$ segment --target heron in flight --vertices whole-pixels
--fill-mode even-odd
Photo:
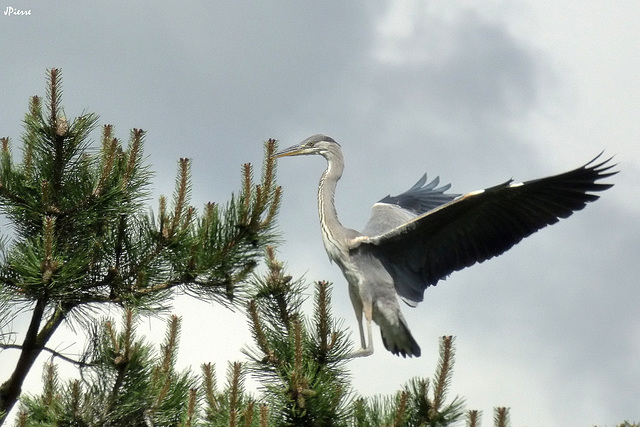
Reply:
[[[326,159],[328,167],[321,176],[318,189],[318,206],[323,243],[329,258],[339,266],[348,282],[350,298],[358,321],[361,346],[351,357],[368,356],[373,353],[372,334],[372,321],[379,325],[384,345],[392,354],[419,357],[421,350],[410,331],[400,309],[398,297],[413,308],[423,300],[424,291],[453,272],[502,254],[521,240],[544,227],[570,215],[599,197],[591,192],[606,190],[613,185],[596,182],[615,174],[608,160],[597,162],[600,155],[585,165],[566,173],[516,184],[511,180],[493,187],[461,195],[445,193],[451,184],[440,186],[438,177],[427,183],[426,173],[408,190],[397,196],[388,196],[373,205],[370,219],[361,232],[344,227],[338,219],[334,201],[335,188],[344,170],[344,160],[340,145],[330,137],[318,134],[275,154],[275,158],[304,155],[321,155]],[[367,332],[365,337],[363,315]]]

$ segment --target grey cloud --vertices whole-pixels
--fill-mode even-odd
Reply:
[[[425,11],[408,35],[381,46],[377,26],[392,2],[357,2],[185,3],[178,7],[119,1],[98,5],[64,1],[34,5],[31,20],[2,20],[0,54],[11,61],[2,69],[3,91],[0,107],[0,133],[18,140],[28,95],[44,93],[44,69],[55,66],[63,68],[66,112],[74,116],[84,109],[102,114],[102,121],[115,124],[117,134],[126,139],[130,126],[148,129],[147,151],[158,174],[154,182],[158,191],[171,194],[177,157],[194,157],[194,203],[226,200],[230,189],[237,189],[240,163],[261,161],[260,140],[274,136],[287,146],[315,132],[327,133],[343,144],[348,166],[337,193],[338,209],[346,226],[363,226],[372,203],[387,194],[407,189],[424,171],[453,184],[452,192],[464,192],[488,186],[510,178],[526,179],[557,172],[532,144],[526,126],[515,126],[544,107],[556,73],[546,55],[509,31],[501,19],[492,20],[457,5],[448,20]],[[425,304],[406,312],[413,330],[422,331],[421,344],[435,353],[435,337],[446,332],[462,336],[459,345],[472,360],[458,360],[461,372],[481,357],[525,378],[532,372],[562,404],[548,410],[557,418],[573,415],[581,400],[599,406],[598,413],[617,419],[585,419],[584,423],[611,424],[633,416],[638,374],[633,357],[638,355],[637,289],[638,218],[635,206],[615,206],[615,197],[626,200],[632,180],[619,175],[603,199],[563,224],[543,230],[499,259],[457,274],[427,292]],[[334,279],[337,312],[351,328],[355,323],[340,273],[328,263],[320,242],[315,201],[316,182],[324,166],[321,158],[280,161],[278,177],[286,192],[280,220],[286,244],[281,247],[282,259],[290,262],[295,274],[306,273],[307,279]],[[488,371],[481,387],[457,378],[453,391],[463,395],[481,390],[485,412],[509,399],[515,425],[539,422],[533,415],[517,423],[519,414],[538,413],[525,394],[529,387],[506,377],[502,388]],[[354,373],[382,365],[400,375],[430,375],[432,360],[404,361],[385,357],[379,345],[372,361],[359,361]],[[395,390],[402,380],[389,375],[372,386]],[[623,168],[628,177],[638,176],[631,163]],[[382,48],[399,54],[395,59],[379,55]],[[576,167],[589,156],[576,155]]]

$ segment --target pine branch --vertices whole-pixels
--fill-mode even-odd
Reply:
[[[241,371],[242,365],[237,362],[230,365],[229,376],[228,381],[230,385],[229,404],[229,413],[230,417],[229,424],[230,427],[236,427],[238,422],[237,418],[239,410],[239,396],[241,385],[240,386],[241,376]]]
[[[394,425],[398,426],[402,423],[406,415],[405,414],[407,407],[409,397],[409,393],[404,391],[399,393],[398,397],[398,401],[396,415],[394,421]]]
[[[260,408],[260,426],[263,427],[267,427],[268,425],[268,419],[269,415],[268,406],[263,404]]]
[[[481,413],[477,410],[469,410],[467,413],[467,427],[479,427],[480,425]]]
[[[435,376],[435,384],[434,393],[433,410],[436,412],[440,411],[443,403],[446,398],[447,389],[451,381],[454,354],[453,345],[453,336],[443,336],[441,341],[440,352],[440,358]]]
[[[509,409],[504,407],[498,407],[494,409],[494,423],[495,427],[508,427],[509,425]]]
[[[88,367],[92,366],[92,364],[84,362],[80,360],[76,360],[61,353],[47,347],[43,347],[41,350],[50,353],[54,357],[56,357],[67,362],[75,365],[79,367]],[[23,346],[14,344],[4,344],[0,343],[0,348],[5,349],[10,349],[23,350]]]
[[[204,392],[205,400],[207,404],[206,411],[208,415],[208,419],[211,419],[220,409],[220,405],[216,396],[216,382],[215,371],[212,364],[208,363],[201,366],[202,372]]]
[[[45,312],[46,303],[43,299],[37,301],[32,314],[31,321],[24,340],[21,353],[15,368],[10,378],[0,386],[0,413],[4,412],[0,417],[0,426],[4,421],[6,416],[16,402],[20,394],[24,380],[40,352],[38,336],[39,337],[38,331]],[[45,340],[40,347],[44,347]]]
[[[187,416],[185,422],[180,424],[183,427],[189,427],[194,425],[196,416],[197,393],[197,389],[191,388],[189,391],[189,399],[187,412]]]
[[[59,379],[57,370],[57,366],[51,363],[46,363],[43,375],[44,379],[43,383],[43,393],[42,400],[45,406],[49,406],[53,405],[55,400],[59,385]]]
[[[131,357],[133,345],[132,339],[133,335],[133,314],[131,310],[125,310],[125,316],[123,339],[118,339],[110,321],[105,324],[112,344],[115,351],[112,362],[115,369],[115,380],[114,380],[107,398],[108,402],[106,406],[105,416],[113,412],[120,396],[121,389],[123,385],[129,362],[131,361]]]

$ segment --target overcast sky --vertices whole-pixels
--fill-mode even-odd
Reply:
[[[640,420],[640,153],[640,5],[637,1],[539,0],[464,2],[387,1],[167,2],[39,2],[18,0],[1,4],[0,8],[31,9],[31,16],[0,16],[0,134],[19,144],[22,120],[31,95],[45,95],[45,69],[57,66],[63,70],[64,104],[68,118],[92,110],[125,141],[132,126],[148,131],[146,151],[155,171],[154,196],[172,193],[178,157],[193,158],[193,204],[200,206],[209,200],[223,202],[239,188],[241,163],[261,163],[263,139],[274,138],[287,147],[314,133],[326,133],[341,143],[348,165],[335,197],[342,223],[359,230],[367,221],[371,204],[387,194],[405,191],[425,172],[452,185],[451,192],[464,193],[513,179],[522,180],[554,174],[579,166],[602,151],[615,157],[621,173],[609,180],[616,185],[585,210],[530,237],[499,258],[455,274],[425,294],[425,301],[415,309],[402,308],[424,356],[408,361],[385,352],[376,327],[374,356],[350,362],[355,388],[362,394],[392,393],[413,376],[431,376],[437,363],[438,336],[456,335],[457,357],[451,393],[465,397],[469,408],[483,410],[485,427],[492,424],[492,407],[509,406],[513,426],[613,425],[626,419]],[[281,159],[277,177],[285,192],[279,221],[284,243],[277,250],[294,275],[334,281],[335,312],[356,338],[357,327],[341,272],[328,261],[321,242],[316,207],[316,183],[326,164],[321,157]],[[239,349],[251,341],[243,314],[180,297],[174,311],[184,316],[180,365],[198,367],[202,362],[216,361],[221,378],[228,360],[245,360]],[[50,346],[74,352],[81,349],[72,333],[58,334]],[[146,321],[139,332],[163,337],[164,324]],[[15,355],[0,354],[0,380],[6,379]],[[34,370],[27,383],[37,392],[39,372]]]

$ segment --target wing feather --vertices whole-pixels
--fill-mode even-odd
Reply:
[[[430,182],[426,185],[427,177],[425,173],[410,189],[397,196],[392,196],[388,195],[378,202],[387,204],[396,205],[417,215],[425,213],[458,197],[458,194],[448,194],[444,193],[451,187],[451,183],[438,187],[440,180],[438,176]]]
[[[459,196],[458,194],[445,194],[451,185],[447,184],[439,187],[439,177],[437,177],[427,184],[427,176],[425,173],[411,188],[397,196],[388,195],[379,201],[373,206],[370,219],[365,226],[362,233],[367,236],[377,236],[408,222],[417,216],[425,213],[437,207],[447,203]]]

